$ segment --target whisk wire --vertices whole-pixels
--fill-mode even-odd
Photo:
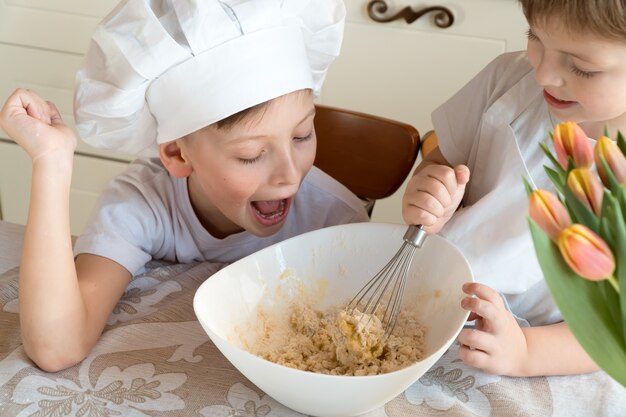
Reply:
[[[404,242],[397,252],[386,264],[381,270],[364,285],[347,306],[348,313],[352,315],[365,299],[365,306],[362,310],[361,322],[367,316],[367,321],[363,324],[366,328],[375,314],[379,318],[384,330],[384,338],[388,337],[392,332],[400,312],[402,304],[402,300],[407,279],[407,274],[412,262],[414,253],[424,242],[426,235],[421,225],[417,226],[410,226],[404,236]],[[385,305],[384,310],[379,314],[378,310],[381,305]],[[387,292],[391,284],[390,294]]]
[[[397,267],[391,258],[383,268],[366,283],[348,305],[348,311],[353,312],[365,298],[368,293],[371,293],[367,299],[367,303],[363,310],[368,310],[379,293],[383,293],[389,281],[385,278],[389,269]],[[382,285],[386,286],[381,291]],[[374,291],[371,289],[375,287]]]
[[[399,279],[395,280],[395,284],[386,311],[390,310],[388,317],[386,312],[383,321],[383,326],[385,329],[385,336],[390,335],[393,331],[402,306],[402,300],[407,280],[407,275],[412,262],[414,253],[417,248],[409,244],[404,243],[405,247],[403,251],[400,271],[399,275]]]

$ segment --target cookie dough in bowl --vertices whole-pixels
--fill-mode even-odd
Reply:
[[[276,331],[275,327],[261,319],[259,323],[265,330],[259,339],[247,347],[250,352],[270,361],[297,369],[325,374],[358,376],[375,375],[394,371],[410,365],[423,358],[424,352],[425,330],[414,313],[406,310],[402,311],[392,334],[388,338],[384,338],[384,330],[378,317],[362,313],[357,310],[351,313],[343,308],[332,308],[323,312],[303,303],[294,303],[290,309],[290,319],[288,328]]]

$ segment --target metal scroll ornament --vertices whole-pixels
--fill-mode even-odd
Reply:
[[[421,10],[415,11],[409,6],[407,6],[398,12],[387,16],[385,16],[389,8],[385,0],[371,0],[367,6],[368,14],[371,19],[377,22],[385,23],[394,21],[402,18],[409,24],[429,13],[434,13],[433,20],[436,26],[440,28],[449,28],[454,22],[454,16],[448,8],[441,6],[434,6],[422,8]]]

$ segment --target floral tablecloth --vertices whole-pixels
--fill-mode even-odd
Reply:
[[[209,263],[182,265],[153,262],[146,273],[134,279],[110,318],[106,330],[90,355],[79,365],[58,373],[45,373],[34,367],[25,355],[20,343],[17,292],[19,255],[23,230],[21,226],[0,221],[0,416],[87,416],[92,417],[129,416],[284,417],[301,415],[281,405],[265,394],[238,372],[221,354],[209,339],[195,318],[192,302],[196,287],[224,265]],[[418,382],[380,409],[367,413],[368,417],[440,416],[615,416],[626,417],[626,390],[601,372],[585,375],[564,377],[510,378],[484,374],[466,366],[457,359],[458,346],[454,345]]]

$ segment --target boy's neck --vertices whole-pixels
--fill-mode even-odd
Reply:
[[[626,114],[614,119],[609,121],[597,122],[585,122],[579,123],[580,127],[584,130],[588,137],[595,139],[605,135],[605,130],[608,129],[608,137],[612,139],[616,138],[618,130],[619,131],[626,135]]]

